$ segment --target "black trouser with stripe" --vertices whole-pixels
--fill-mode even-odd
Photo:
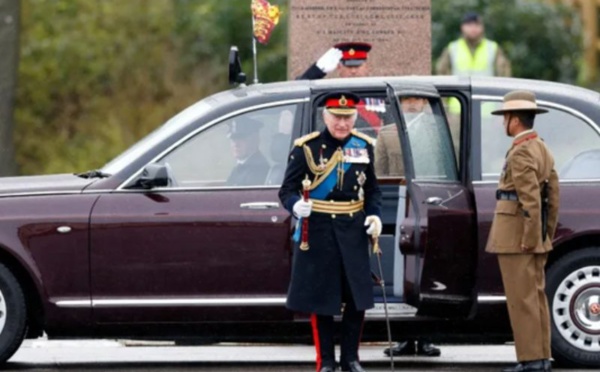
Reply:
[[[348,363],[359,360],[358,353],[359,345],[362,334],[362,330],[365,312],[356,310],[356,307],[352,298],[350,289],[344,279],[344,296],[345,304],[342,317],[341,332],[341,348],[340,363],[343,370],[347,368]],[[311,322],[313,329],[313,337],[317,354],[317,372],[323,367],[335,367],[335,350],[334,345],[335,325],[333,316],[312,314],[311,318]]]

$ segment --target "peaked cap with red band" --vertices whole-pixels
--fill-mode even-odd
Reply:
[[[329,94],[323,98],[324,108],[329,112],[335,115],[354,115],[357,111],[357,106],[360,100],[358,96],[350,92],[336,92]]]
[[[348,67],[357,67],[363,64],[367,60],[369,52],[372,48],[371,44],[367,43],[359,42],[346,42],[342,43],[339,43],[333,46],[343,52],[341,63]]]

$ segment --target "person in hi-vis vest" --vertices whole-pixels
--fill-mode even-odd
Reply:
[[[468,12],[463,16],[461,24],[461,37],[448,45],[442,53],[435,66],[437,75],[478,76],[490,76],[511,77],[511,64],[497,42],[485,38],[485,29],[482,17],[477,12]],[[455,128],[460,121],[461,106],[459,101],[454,98],[449,98],[446,104],[450,126]],[[486,107],[481,110],[487,112],[483,115],[489,116],[490,108]]]
[[[469,12],[463,16],[461,27],[461,37],[448,45],[438,60],[436,66],[436,74],[441,75],[476,76],[500,76],[507,77],[511,76],[511,66],[510,62],[501,49],[497,42],[485,38],[483,21],[480,15],[474,12]]]

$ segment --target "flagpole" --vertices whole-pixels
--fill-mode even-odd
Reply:
[[[255,21],[253,15],[252,20],[252,24],[253,28],[252,37],[253,43],[252,47],[253,51],[254,71],[254,78],[253,83],[257,85],[259,81],[258,78],[257,56],[257,42],[256,38],[254,34]]]

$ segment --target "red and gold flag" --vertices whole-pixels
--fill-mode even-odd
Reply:
[[[253,18],[253,33],[256,40],[262,44],[267,44],[274,28],[278,24],[280,16],[280,11],[278,6],[272,5],[266,0],[252,0],[251,6]]]

